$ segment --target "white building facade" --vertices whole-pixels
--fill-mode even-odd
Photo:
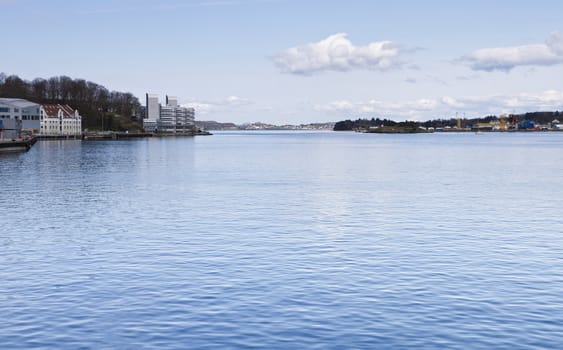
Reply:
[[[5,138],[18,138],[22,136],[22,133],[32,134],[36,134],[40,132],[40,104],[17,98],[0,98],[0,129],[1,127],[0,137]]]
[[[158,95],[154,94],[148,94],[147,92],[146,97],[146,119],[154,120],[158,120],[160,116],[160,105],[158,99]]]
[[[68,105],[52,104],[45,104],[40,107],[41,135],[52,136],[80,136],[82,133],[82,118],[77,110],[75,110]]]
[[[161,106],[158,102],[158,95],[150,94],[146,94],[146,115],[143,121],[143,126],[146,132],[180,133],[188,133],[192,131],[195,123],[195,110],[192,108],[179,106],[177,97],[170,96],[166,96],[166,106]],[[155,117],[156,111],[158,111],[158,118]]]
[[[174,96],[170,96],[166,95],[166,106],[174,107],[178,107],[178,101],[177,97]]]

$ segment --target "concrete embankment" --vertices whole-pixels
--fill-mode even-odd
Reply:
[[[82,136],[82,140],[118,140],[138,138],[155,137],[187,137],[200,136],[213,135],[206,131],[183,133],[135,133],[113,132],[84,133]]]
[[[138,138],[153,137],[153,133],[136,133],[114,132],[99,132],[95,133],[83,133],[82,138],[84,140],[112,140],[127,139]]]

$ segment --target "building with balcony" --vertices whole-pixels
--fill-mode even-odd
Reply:
[[[173,133],[187,133],[191,132],[195,124],[195,110],[192,108],[179,106],[177,97],[166,95],[166,103],[163,107],[158,101],[158,95],[150,94],[146,94],[146,109],[145,117],[143,120],[143,126],[146,132]]]

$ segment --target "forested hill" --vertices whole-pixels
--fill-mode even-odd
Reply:
[[[133,120],[141,106],[139,100],[129,92],[110,91],[105,87],[96,83],[82,79],[75,79],[65,76],[52,77],[47,79],[37,78],[31,81],[24,80],[15,75],[8,76],[0,72],[0,97],[11,98],[21,98],[38,103],[52,103],[67,104],[73,108],[78,110],[83,118],[82,123],[83,128],[96,129],[102,128],[102,117],[106,131],[112,129],[117,130],[128,127],[129,128],[139,127]]]

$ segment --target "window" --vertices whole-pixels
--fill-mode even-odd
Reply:
[[[10,108],[8,107],[0,107],[0,112],[4,112],[8,113],[10,112]]]

